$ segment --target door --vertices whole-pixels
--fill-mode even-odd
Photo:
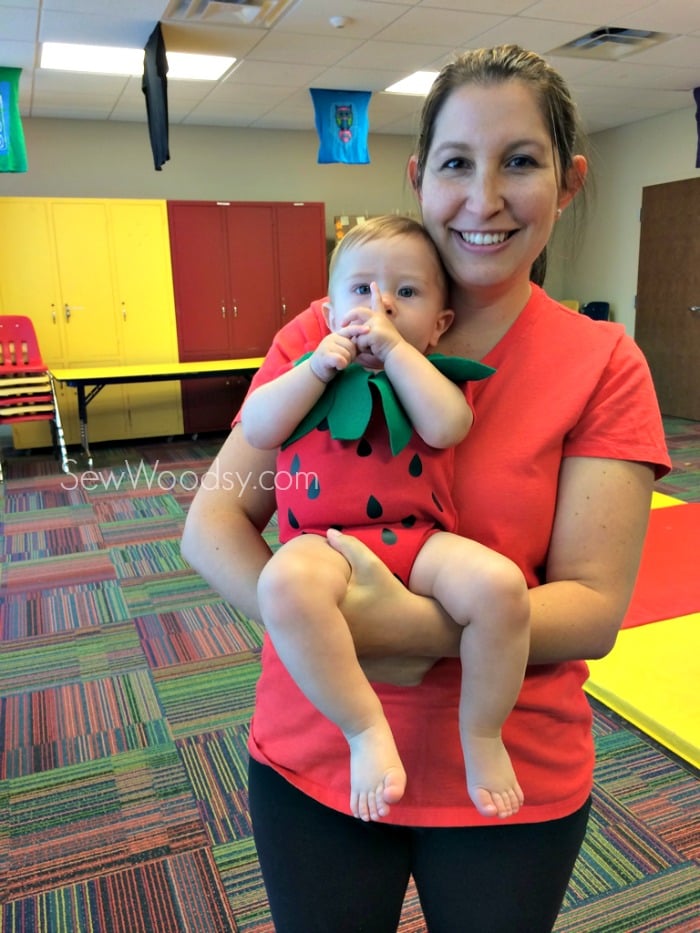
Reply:
[[[314,300],[325,296],[327,285],[327,267],[325,229],[325,212],[323,203],[278,204],[276,212],[280,295],[283,324],[302,311]]]
[[[43,360],[46,364],[55,366],[65,363],[60,314],[60,296],[52,237],[46,200],[39,198],[4,199],[0,200],[0,311],[5,314],[25,315],[32,318]]]
[[[700,226],[700,177],[648,187],[643,188],[635,337],[649,363],[663,414],[700,421]]]
[[[65,355],[70,364],[117,363],[121,361],[121,355],[111,263],[111,245],[109,240],[106,205],[102,202],[55,200],[49,205],[54,231],[54,240],[61,294],[61,307],[57,310],[64,323]]]
[[[118,316],[125,363],[177,362],[178,356],[166,205],[164,201],[118,199],[107,202],[113,246],[114,276],[117,290]],[[134,437],[175,435],[183,432],[180,381],[146,383],[124,386],[129,434]]]
[[[192,361],[227,358],[229,341],[227,256],[226,243],[226,207],[212,202],[168,202],[173,277],[180,361]]]
[[[274,246],[273,205],[261,203],[233,203],[226,210],[230,297],[227,311],[230,316],[231,342],[228,355],[235,358],[264,356],[281,322]]]

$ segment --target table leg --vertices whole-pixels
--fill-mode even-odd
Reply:
[[[92,467],[93,463],[92,455],[89,448],[88,431],[88,420],[87,407],[89,399],[86,396],[84,385],[79,384],[76,386],[77,394],[78,411],[80,431],[81,446],[86,457],[88,466]],[[96,392],[94,388],[90,394],[91,399]]]

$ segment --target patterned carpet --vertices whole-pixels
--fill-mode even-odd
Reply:
[[[221,439],[97,448],[94,472],[62,475],[49,452],[24,457],[7,450],[1,514],[0,618],[0,933],[272,933],[252,840],[246,799],[246,734],[258,671],[260,628],[223,603],[182,560],[178,545],[184,516],[198,480]],[[700,932],[698,888],[700,785],[697,775],[597,703],[593,706],[598,757],[593,818],[556,933]],[[658,489],[695,502],[700,494],[700,425],[674,422],[667,425],[677,467]],[[408,892],[400,933],[424,932],[414,891]]]

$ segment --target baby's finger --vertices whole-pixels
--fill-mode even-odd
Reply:
[[[371,308],[373,312],[385,313],[385,308],[379,287],[375,281],[370,283],[371,297],[372,299],[371,304]]]
[[[337,335],[351,340],[369,332],[370,328],[366,323],[359,321],[354,321],[343,326],[337,331]]]

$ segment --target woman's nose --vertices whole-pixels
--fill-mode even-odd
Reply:
[[[485,171],[475,174],[470,181],[467,194],[467,203],[471,211],[479,216],[486,217],[493,215],[503,208],[504,200],[498,180],[494,173]]]

